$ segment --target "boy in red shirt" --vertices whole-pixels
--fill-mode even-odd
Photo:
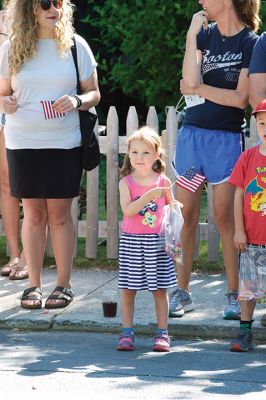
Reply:
[[[241,310],[240,332],[230,345],[230,351],[244,352],[252,349],[252,319],[256,302],[266,303],[266,99],[263,99],[258,105],[252,114],[256,117],[257,130],[260,138],[260,144],[249,149],[242,153],[237,162],[229,179],[229,183],[233,184],[236,188],[234,204],[235,228],[234,245],[240,253],[239,290],[239,298]]]

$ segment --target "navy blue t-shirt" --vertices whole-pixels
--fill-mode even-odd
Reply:
[[[249,74],[260,73],[266,73],[266,32],[264,32],[257,41],[254,47],[252,56],[249,69]]]
[[[233,36],[227,37],[222,36],[219,31],[216,22],[209,25],[206,31],[203,27],[197,38],[198,44],[198,49],[202,51],[202,62],[201,71],[203,83],[214,87],[234,90],[237,87],[239,75],[242,68],[249,68],[253,48],[258,37],[255,33],[248,28],[244,28],[241,32]],[[187,109],[184,121],[184,125],[193,125],[197,127],[214,130],[222,130],[234,132],[240,132],[244,130],[245,122],[245,110],[234,107],[220,105],[205,99],[205,103]]]

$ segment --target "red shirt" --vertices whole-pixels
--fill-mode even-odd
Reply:
[[[261,244],[266,244],[266,157],[259,152],[259,146],[255,146],[242,153],[235,166],[229,179],[229,183],[241,188],[244,189],[244,220],[248,243]]]

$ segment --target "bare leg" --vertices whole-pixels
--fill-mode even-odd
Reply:
[[[0,173],[1,195],[1,211],[8,245],[10,253],[11,260],[19,256],[20,252],[19,247],[19,230],[20,218],[19,201],[17,198],[11,197],[10,193],[8,171],[8,166],[7,162],[4,135],[1,131],[0,140]]]
[[[244,321],[251,321],[253,317],[254,311],[256,305],[256,301],[254,300],[250,300],[252,301],[240,301],[241,313],[241,320]]]
[[[2,268],[1,272],[5,275],[9,276],[10,279],[24,279],[28,277],[28,269],[26,265],[26,261],[23,252],[20,256],[19,244],[20,218],[19,200],[10,195],[9,179],[8,174],[8,165],[7,161],[4,137],[3,131],[0,136],[0,174],[1,196],[1,209],[7,241],[10,252],[10,261],[6,266]]]
[[[122,320],[123,328],[131,328],[133,325],[134,305],[134,302],[136,294],[136,290],[122,289],[121,292],[121,306]]]
[[[214,211],[217,225],[221,238],[223,253],[225,267],[226,271],[228,291],[238,291],[238,261],[237,252],[234,246],[234,242],[233,241],[235,229],[234,222],[234,212],[233,208],[234,200],[234,196],[235,190],[233,186],[226,182],[218,185],[213,185],[213,193]]]
[[[22,228],[22,238],[25,255],[29,271],[29,287],[41,287],[41,276],[46,240],[47,211],[46,206],[46,200],[42,199],[23,199],[24,217]],[[35,302],[33,301],[23,300],[26,302],[32,304]]]
[[[190,279],[195,251],[195,243],[196,231],[198,223],[200,212],[201,195],[202,193],[203,185],[194,193],[188,191],[177,186],[177,198],[183,205],[182,212],[184,219],[184,223],[181,235],[183,265],[177,264],[178,286],[184,290],[188,290],[189,286]]]
[[[167,290],[165,289],[158,289],[157,291],[153,291],[152,293],[155,301],[155,307],[158,324],[158,328],[161,329],[167,329],[168,325],[168,316],[169,304]]]
[[[61,286],[67,288],[71,288],[71,272],[72,268],[76,236],[71,211],[72,199],[47,199],[48,220],[49,222],[52,245],[56,261],[58,277],[57,278],[57,286]],[[52,299],[47,301],[47,304],[64,303],[63,300]],[[55,295],[60,293],[54,292]]]

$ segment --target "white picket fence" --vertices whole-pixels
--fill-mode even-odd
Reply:
[[[85,256],[92,259],[97,258],[97,245],[99,238],[106,238],[107,248],[107,258],[118,258],[118,247],[120,228],[121,223],[118,216],[119,206],[118,190],[119,174],[118,162],[119,158],[119,154],[125,154],[127,148],[126,143],[127,137],[139,127],[139,121],[135,106],[130,106],[126,121],[126,136],[119,136],[119,120],[116,109],[113,105],[109,110],[106,125],[106,135],[99,135],[100,152],[106,156],[106,194],[107,198],[106,205],[106,213],[107,217],[106,221],[98,221],[98,214],[99,192],[99,169],[101,166],[90,172],[86,173],[87,186],[86,205],[86,220],[78,220],[78,197],[73,201],[72,213],[76,228],[77,234],[77,238],[85,238],[86,243]],[[220,240],[214,219],[212,203],[212,191],[211,186],[208,186],[208,214],[207,223],[199,223],[197,233],[196,254],[195,258],[198,258],[199,248],[199,244],[201,240],[207,240],[208,246],[208,261],[216,261],[219,256],[219,244]],[[177,122],[177,115],[175,107],[169,107],[166,118],[166,125],[162,136],[163,144],[166,154],[166,174],[174,183],[175,177],[171,164],[175,149],[176,140],[178,135]],[[159,131],[158,115],[154,106],[149,108],[146,120],[146,124]],[[252,120],[250,137],[246,142],[246,149],[257,142],[257,135],[255,127],[254,120]],[[0,234],[4,235],[2,220],[0,222]],[[47,252],[51,254],[51,249],[48,242],[47,248]],[[99,132],[99,127],[97,126],[95,131]]]

